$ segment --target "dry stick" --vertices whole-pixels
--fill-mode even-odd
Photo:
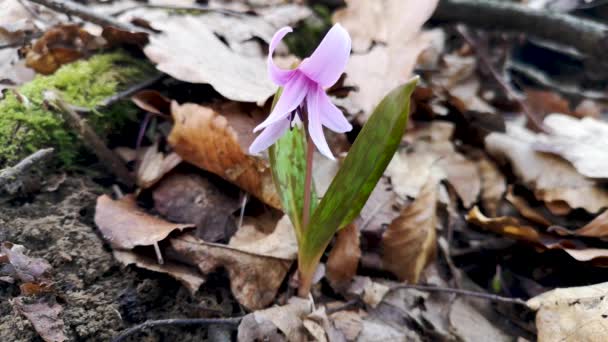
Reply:
[[[458,22],[482,29],[506,31],[522,33],[541,39],[560,43],[564,45],[573,47],[581,52],[598,58],[608,48],[608,26],[595,21],[576,17],[572,15],[544,10],[537,10],[508,1],[468,0],[440,0],[438,7],[433,15],[433,19],[446,22]]]
[[[0,189],[2,189],[5,185],[14,181],[22,174],[26,172],[34,166],[40,162],[50,157],[55,149],[51,148],[45,148],[47,149],[42,149],[28,156],[12,167],[9,167],[0,171]]]
[[[402,284],[391,287],[385,296],[389,293],[395,290],[402,289],[415,289],[420,291],[431,292],[440,292],[449,293],[473,297],[481,298],[490,300],[490,301],[506,303],[522,305],[527,307],[527,303],[523,300],[518,298],[513,298],[500,296],[487,293],[466,290],[462,289],[450,288],[439,287],[428,285]]]
[[[44,94],[45,102],[58,110],[64,120],[77,135],[85,142],[85,146],[89,147],[104,166],[123,183],[128,186],[133,186],[134,182],[133,177],[126,167],[123,162],[114,152],[110,150],[90,126],[67,104],[61,99],[57,93],[47,90]]]
[[[547,132],[547,130],[543,124],[539,119],[532,111],[522,98],[513,89],[504,79],[494,67],[488,56],[487,51],[471,36],[468,33],[464,27],[458,25],[457,30],[464,39],[476,53],[481,63],[485,65],[487,69],[497,83],[507,95],[510,98],[517,102],[523,112],[536,128],[542,132]]]
[[[205,327],[211,325],[222,325],[234,327],[239,325],[243,317],[235,317],[233,318],[206,318],[184,319],[169,319],[148,321],[125,330],[112,340],[112,342],[120,342],[124,340],[129,336],[145,329],[161,326],[176,325],[196,325]]]
[[[141,82],[135,84],[126,89],[111,96],[103,100],[97,107],[105,107],[115,103],[123,99],[132,95],[137,92],[154,84],[162,79],[166,76],[163,72],[159,74],[144,80]]]
[[[128,23],[124,23],[110,17],[102,15],[91,10],[85,6],[75,2],[67,0],[27,0],[29,1],[43,6],[58,12],[78,17],[86,21],[102,26],[110,26],[124,30],[131,31],[140,31],[149,32],[149,31],[135,26]]]

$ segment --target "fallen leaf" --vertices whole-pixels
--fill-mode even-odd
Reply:
[[[604,239],[608,238],[608,210],[606,210],[582,227],[575,230],[570,230],[560,227],[555,226],[551,227],[554,231],[563,235],[573,235],[578,236],[599,238]]]
[[[102,47],[104,42],[78,26],[74,24],[60,25],[46,31],[43,36],[36,41],[28,51],[26,55],[26,62],[27,66],[42,74],[50,74],[57,70],[61,65],[69,63],[81,58]]]
[[[509,189],[506,198],[518,211],[523,217],[533,222],[541,225],[547,227],[551,226],[551,222],[544,216],[539,212],[536,209],[532,208],[525,198],[521,197],[514,194],[511,186]]]
[[[250,138],[237,134],[237,118],[233,122],[211,108],[193,104],[179,105],[173,101],[172,106],[172,113],[175,123],[168,140],[174,149],[184,160],[210,172],[214,173],[244,189],[274,208],[280,208],[280,201],[272,180],[272,175],[267,162],[259,158],[247,155],[246,151]],[[253,122],[250,127],[254,126]]]
[[[482,156],[476,161],[481,181],[481,189],[480,191],[481,203],[484,209],[492,216],[496,216],[499,203],[506,191],[507,187],[505,177],[494,162],[484,155]]]
[[[141,90],[133,95],[131,98],[132,102],[140,108],[148,112],[153,113],[159,115],[170,115],[171,111],[171,100],[164,96],[156,90]]]
[[[22,282],[29,283],[36,283],[48,281],[49,271],[51,270],[51,266],[45,259],[29,257],[25,254],[26,250],[24,246],[7,242],[3,242],[0,248],[4,261],[0,261],[0,264],[4,263],[8,264],[4,267],[0,268],[0,274],[21,280]]]
[[[352,341],[356,340],[360,333],[363,327],[361,314],[357,312],[341,310],[330,314],[329,317],[332,322],[336,328],[342,332],[347,341]]]
[[[23,297],[17,297],[12,303],[20,313],[30,321],[36,331],[45,342],[60,342],[68,340],[64,332],[64,323],[61,315],[63,310],[62,306],[54,301],[49,302],[48,298],[39,299],[31,303],[26,303],[26,299]]]
[[[240,206],[237,200],[227,194],[201,175],[195,174],[173,173],[163,179],[153,191],[154,207],[162,216],[173,222],[190,222],[196,226],[196,236],[208,242],[227,241],[236,232],[236,224],[232,215]]]
[[[229,276],[232,291],[236,299],[244,306],[251,310],[261,309],[269,305],[274,299],[279,287],[283,281],[297,253],[297,245],[292,227],[284,223],[279,223],[272,234],[260,236],[257,240],[251,239],[245,243],[238,232],[228,245],[208,243],[189,234],[183,235],[170,239],[171,248],[183,259],[198,267],[203,274],[207,274],[220,267],[226,268]],[[252,227],[244,226],[240,228],[249,231],[241,234],[249,237],[254,236],[251,232]]]
[[[555,289],[530,299],[527,303],[530,308],[537,311],[536,316],[536,325],[538,332],[538,341],[542,342],[547,341],[605,341],[608,337],[608,332],[605,327],[606,313],[608,309],[608,298],[605,294],[608,290],[608,282],[587,286]]]
[[[360,229],[364,238],[368,239],[372,234],[372,238],[379,241],[384,230],[393,220],[399,216],[401,206],[401,202],[393,188],[387,181],[387,172],[385,172],[385,176],[381,178],[375,187],[363,208],[358,219],[354,222]],[[370,248],[369,241],[367,241]]]
[[[157,69],[168,74],[177,79],[192,83],[205,83],[209,84],[222,95],[230,100],[262,104],[276,91],[276,87],[267,76],[264,58],[258,57],[247,57],[239,54],[228,47],[200,20],[192,16],[182,16],[156,23],[157,28],[161,30],[162,34],[150,37],[150,43],[144,48],[144,52],[149,59],[156,64]],[[206,48],[200,50],[201,45]]]
[[[572,113],[569,101],[564,98],[559,94],[551,91],[527,89],[524,92],[527,106],[528,105],[530,110],[541,118],[545,118],[548,114],[559,113],[571,115]]]
[[[550,153],[558,155],[567,160],[575,167],[578,172],[585,176],[592,178],[608,178],[608,155],[606,151],[608,148],[608,123],[589,117],[578,119],[570,116],[558,114],[553,114],[546,117],[544,121],[545,126],[550,130],[550,134],[538,134],[532,147],[537,151]]]
[[[131,249],[137,246],[147,246],[152,245],[166,238],[171,232],[188,228],[193,228],[194,224],[182,224],[172,223],[158,217],[153,216],[145,212],[137,206],[136,201],[133,195],[127,195],[118,200],[114,200],[105,194],[97,198],[94,221],[104,237],[113,247],[121,249]]]
[[[139,161],[136,171],[136,181],[138,186],[144,189],[150,188],[171,171],[182,161],[181,157],[176,153],[173,152],[166,154],[158,150],[158,143],[153,144],[153,145],[143,148],[141,152],[141,158]]]
[[[270,321],[284,334],[288,341],[292,341],[296,342],[301,341],[306,341],[306,334],[303,328],[302,318],[312,311],[311,303],[308,299],[304,299],[296,297],[292,297],[286,305],[280,306],[276,306],[263,310],[257,311],[252,314],[258,322]]]
[[[527,242],[544,249],[555,249],[562,250],[575,259],[583,262],[592,261],[599,266],[607,266],[608,256],[608,249],[590,247],[581,241],[573,239],[564,239],[558,236],[538,231],[533,227],[522,223],[515,218],[506,216],[493,218],[489,218],[483,215],[476,206],[467,213],[467,222],[492,232],[513,238],[517,240]]]
[[[346,0],[346,7],[335,12],[332,19],[336,23],[341,23],[349,32],[352,38],[353,51],[358,53],[368,51],[373,42],[380,43],[394,43],[396,34],[401,34],[401,43],[403,44],[415,37],[420,29],[426,21],[431,16],[437,5],[438,1],[434,0],[423,2],[416,2],[393,0],[382,0],[371,2],[363,0]]]
[[[160,266],[155,258],[150,258],[139,255],[130,251],[113,250],[112,252],[115,259],[125,266],[132,265],[148,270],[169,275],[177,280],[188,289],[191,294],[194,294],[206,280],[196,269],[185,265],[181,265],[170,261],[161,265]]]
[[[330,252],[326,265],[326,276],[333,289],[342,289],[347,287],[356,274],[361,255],[361,251],[359,237],[359,231],[356,225],[351,223],[337,233],[336,240]]]
[[[498,329],[485,318],[483,314],[476,309],[463,298],[457,298],[450,307],[449,318],[451,327],[454,333],[464,341],[512,341],[512,337],[507,335]]]
[[[402,281],[407,281],[411,283],[417,283],[421,273],[424,268],[434,256],[436,247],[436,228],[438,220],[436,212],[437,208],[439,179],[436,174],[431,174],[417,198],[408,206],[402,209],[400,216],[392,222],[384,233],[382,239],[382,252],[383,266],[394,274]]]
[[[536,138],[532,132],[509,123],[506,134],[494,132],[488,135],[485,140],[486,150],[497,159],[509,161],[514,173],[522,183],[530,188],[534,193],[536,198],[544,202],[550,208],[551,203],[566,203],[571,209],[582,208],[591,213],[595,213],[608,206],[608,191],[598,183],[579,174],[571,164],[558,157],[533,150]]]

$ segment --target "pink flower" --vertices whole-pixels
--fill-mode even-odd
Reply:
[[[270,44],[267,62],[270,77],[273,82],[284,88],[281,96],[267,119],[255,128],[254,132],[264,129],[251,145],[249,151],[253,154],[261,152],[276,142],[285,132],[297,117],[296,113],[302,113],[302,109],[306,108],[309,135],[319,151],[328,158],[334,159],[323,133],[323,126],[340,133],[350,131],[352,127],[343,114],[330,100],[324,89],[332,86],[339,78],[345,68],[351,49],[351,39],[346,30],[340,25],[336,24],[331,28],[312,55],[304,60],[295,70],[284,70],[275,65],[272,59],[273,52],[278,44],[286,34],[293,30],[289,27],[281,28],[274,36]]]

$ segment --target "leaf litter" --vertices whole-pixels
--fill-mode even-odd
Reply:
[[[14,43],[34,30],[42,35],[26,53],[26,59],[37,72],[51,74],[60,65],[95,54],[99,49],[120,46],[142,51],[168,78],[128,94],[140,109],[156,117],[139,129],[145,147],[130,148],[135,141],[124,139],[109,144],[127,158],[137,181],[137,190],[116,200],[104,194],[98,198],[94,221],[119,263],[173,276],[194,297],[220,274],[225,274],[232,295],[248,314],[237,331],[240,339],[343,341],[455,339],[469,341],[484,339],[507,340],[507,335],[530,339],[529,333],[496,323],[498,306],[479,305],[479,300],[412,289],[395,289],[402,283],[492,291],[511,297],[523,294],[514,280],[543,283],[543,288],[562,287],[573,281],[550,283],[538,275],[556,265],[532,263],[536,273],[508,269],[506,257],[482,258],[490,235],[524,242],[517,248],[567,253],[575,264],[593,268],[606,265],[606,198],[602,105],[584,98],[576,104],[552,90],[525,90],[528,101],[550,130],[538,133],[527,129],[519,117],[502,116],[513,111],[512,103],[505,105],[480,68],[479,56],[471,52],[470,41],[459,42],[450,28],[427,23],[438,2],[421,4],[394,1],[370,2],[349,0],[344,8],[325,15],[347,27],[353,37],[353,55],[335,100],[357,125],[362,125],[386,91],[420,71],[423,84],[415,96],[416,108],[399,150],[355,223],[341,230],[322,259],[326,267],[312,293],[315,302],[290,296],[297,246],[289,219],[282,215],[266,157],[247,155],[247,148],[254,138],[251,131],[268,113],[268,100],[276,90],[265,74],[264,54],[273,32],[283,25],[294,25],[317,11],[300,4],[274,4],[269,1],[229,3],[212,1],[196,15],[186,10],[147,7],[135,2],[122,4],[117,19],[125,23],[143,23],[160,32],[138,33],[71,23],[63,18],[47,26],[9,0],[18,22],[11,26],[0,22],[1,35]],[[3,283],[20,283],[22,296],[12,301],[14,308],[29,320],[44,340],[65,341],[62,309],[47,286],[52,268],[40,259],[28,257],[18,245],[4,245],[0,258]],[[535,311],[539,340],[572,339],[575,324],[577,336],[604,336],[598,316],[602,301],[594,297],[603,284],[559,290],[529,300],[528,307]],[[490,287],[477,267],[467,270],[467,252],[478,258],[480,267],[506,268],[505,278],[496,270],[498,286]],[[315,180],[321,197],[341,160],[317,166]],[[329,140],[333,151],[347,151],[353,136],[337,135]],[[6,49],[11,72],[23,62],[14,50]],[[8,84],[21,84],[34,75],[27,77],[7,73]],[[95,5],[91,8],[107,14],[121,6]],[[280,59],[295,61],[284,46],[279,46]],[[185,6],[198,7],[194,1],[184,1]],[[448,245],[436,249],[439,239]],[[525,319],[511,317],[522,326]],[[582,320],[593,322],[581,329]]]

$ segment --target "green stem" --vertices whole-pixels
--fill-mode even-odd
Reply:
[[[304,231],[305,232],[310,220],[310,213],[312,189],[312,172],[314,149],[314,145],[307,129],[307,145],[306,168],[304,191],[302,226],[302,238],[306,239]],[[302,253],[299,254],[299,273],[300,283],[298,291],[298,296],[306,298],[312,285],[312,278],[314,274],[314,270],[309,270],[310,267],[303,267]],[[302,243],[300,243],[300,252],[301,252]]]

